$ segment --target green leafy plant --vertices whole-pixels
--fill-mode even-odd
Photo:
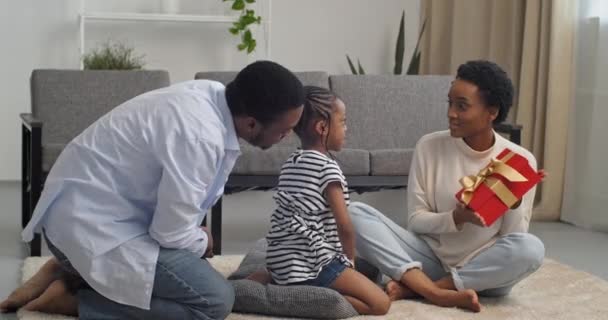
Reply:
[[[97,48],[88,53],[83,56],[83,64],[85,70],[137,70],[142,69],[145,64],[144,59],[144,55],[134,55],[134,48],[130,47],[118,42],[112,42],[108,41]]]
[[[357,60],[358,68],[359,69],[356,69],[353,63],[348,55],[346,55],[347,60],[352,73],[356,75],[356,74],[360,74],[361,75],[365,74],[364,70],[361,65],[359,60]]]
[[[402,74],[403,70],[403,65],[405,45],[405,29],[404,25],[405,13],[403,11],[400,23],[395,52],[395,64],[393,70],[393,74],[398,75]],[[426,18],[421,28],[416,45],[409,64],[408,69],[406,74],[411,75],[415,75],[419,74],[420,61],[421,55],[419,45],[426,26]],[[361,65],[359,60],[357,60],[357,69],[348,55],[346,55],[347,61],[352,74],[359,75],[365,74],[364,70]]]
[[[238,20],[230,27],[229,32],[232,34],[240,37],[241,41],[237,46],[238,50],[241,51],[246,50],[248,54],[255,50],[257,43],[249,27],[255,23],[260,24],[262,20],[261,16],[257,16],[253,9],[248,9],[246,5],[255,3],[255,0],[223,0],[224,2],[231,1],[232,3],[232,9],[241,12]]]

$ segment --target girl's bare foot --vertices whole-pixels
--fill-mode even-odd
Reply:
[[[401,283],[393,280],[391,280],[385,285],[385,290],[391,301],[395,301],[403,299],[410,299],[416,297],[416,293]]]
[[[24,309],[30,311],[35,311],[54,314],[60,314],[70,316],[78,316],[78,303],[77,299],[74,295],[70,294],[65,284],[62,280],[55,280],[38,298],[25,305]]]
[[[48,260],[34,276],[25,283],[11,293],[5,300],[0,303],[0,312],[10,312],[15,311],[24,305],[37,298],[47,289],[52,282],[58,279],[60,267],[58,261],[54,258]]]
[[[469,289],[462,291],[457,291],[440,289],[438,293],[433,296],[430,300],[435,304],[446,307],[457,307],[464,308],[470,310],[474,312],[481,312],[481,306],[477,294],[473,289]]]

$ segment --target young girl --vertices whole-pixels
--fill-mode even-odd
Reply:
[[[271,227],[267,236],[268,244],[266,263],[273,282],[282,285],[309,285],[331,288],[341,293],[360,314],[382,315],[388,312],[390,301],[386,293],[362,274],[354,270],[355,246],[355,234],[347,209],[349,199],[347,185],[344,175],[332,155],[330,151],[340,151],[344,143],[346,128],[345,104],[327,89],[311,86],[305,87],[306,99],[302,116],[300,121],[294,130],[302,142],[302,149],[295,151],[282,166],[277,192],[274,198],[278,205],[271,218]]]

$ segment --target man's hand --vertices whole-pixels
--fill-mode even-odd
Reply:
[[[482,216],[475,212],[471,210],[465,205],[461,203],[457,203],[457,208],[453,212],[453,218],[456,225],[460,225],[467,222],[476,225],[483,227],[486,227],[486,223]]]
[[[208,258],[214,257],[213,256],[213,238],[211,233],[208,229],[207,227],[201,227],[202,230],[207,234],[208,240],[207,248],[203,257]]]

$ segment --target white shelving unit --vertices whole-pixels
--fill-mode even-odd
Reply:
[[[79,57],[81,58],[85,55],[85,46],[86,24],[98,21],[111,21],[168,22],[172,22],[179,23],[183,22],[192,23],[232,23],[238,21],[238,16],[214,15],[198,15],[176,14],[150,13],[109,12],[86,12],[85,7],[85,0],[80,0],[79,27]],[[271,0],[262,0],[261,13],[256,11],[257,14],[262,16],[261,28],[264,40],[264,59],[270,59],[271,5]],[[81,59],[81,69],[84,67]],[[227,36],[230,36],[227,31]]]

